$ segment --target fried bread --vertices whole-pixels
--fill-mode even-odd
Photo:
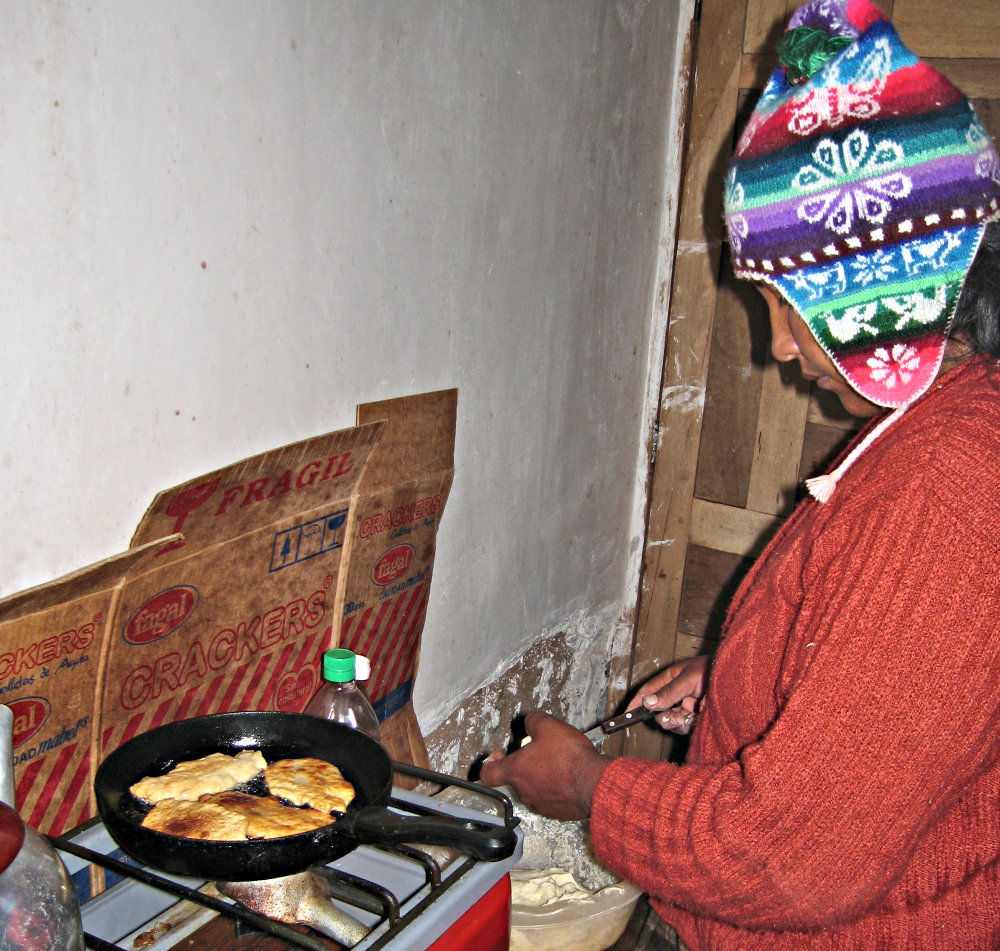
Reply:
[[[248,837],[248,818],[219,805],[208,802],[174,799],[164,799],[157,803],[146,815],[141,822],[144,827],[166,834],[192,839],[229,841],[244,840]]]
[[[336,820],[330,815],[308,807],[300,808],[286,805],[274,796],[256,796],[237,791],[227,791],[202,796],[198,802],[220,806],[246,819],[246,835],[250,838],[272,838],[301,833],[332,824]]]
[[[164,775],[144,778],[130,787],[130,792],[141,801],[155,804],[163,800],[182,800],[193,801],[206,794],[225,791],[250,782],[266,768],[267,764],[259,750],[245,750],[233,756],[221,753],[214,753],[199,759],[181,762]]]
[[[354,787],[346,781],[339,769],[331,763],[311,757],[280,760],[268,765],[265,770],[265,778],[270,794],[300,806],[309,806],[324,813],[345,812],[355,795]]]

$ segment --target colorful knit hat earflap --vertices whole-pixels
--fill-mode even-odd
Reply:
[[[871,402],[886,407],[906,406],[924,392],[938,373],[955,305],[987,222],[1000,215],[1000,158],[969,102],[947,79],[911,53],[882,12],[867,0],[814,0],[796,10],[778,52],[783,64],[774,72],[739,142],[727,177],[725,212],[736,275],[769,283],[795,308],[854,389]]]

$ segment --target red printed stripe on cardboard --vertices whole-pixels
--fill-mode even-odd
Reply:
[[[220,674],[211,681],[200,702],[197,713],[198,716],[203,716],[212,711],[212,705],[225,679],[225,674]]]
[[[422,624],[429,592],[428,586],[422,584],[414,588],[409,597],[405,599],[403,606],[396,619],[396,628],[393,636],[386,641],[378,669],[378,683],[385,695],[409,679],[416,662],[416,653],[418,645],[418,634]]]
[[[394,689],[412,678],[415,672],[419,635],[422,628],[429,592],[428,585],[420,585],[414,592],[413,598],[409,602],[405,614],[401,615],[399,634],[394,638],[389,652],[381,668],[379,687],[384,695],[388,695]]]
[[[16,785],[15,800],[20,804],[36,802],[27,820],[32,827],[57,836],[94,815],[91,807],[89,778],[90,764],[89,748],[86,743],[72,742],[59,747],[57,751],[36,756],[22,773]],[[72,777],[63,796],[57,798],[55,794],[66,775]]]
[[[86,804],[89,799],[89,781],[90,769],[89,754],[80,759],[66,792],[64,800],[60,805],[51,825],[51,834],[59,836],[65,829],[75,827],[76,821],[71,826],[70,821],[76,807],[82,801]]]
[[[374,693],[381,669],[381,656],[386,650],[391,649],[393,640],[397,633],[401,612],[405,614],[405,609],[410,600],[410,592],[383,601],[375,619],[370,618],[374,609],[365,610],[352,634],[351,629],[351,618],[346,621],[342,636],[341,643],[361,655],[369,658],[372,668],[372,677],[366,687],[373,702],[381,699],[383,695]],[[355,646],[349,646],[353,642]]]
[[[18,786],[17,798],[19,802],[37,794],[37,801],[27,820],[33,828],[43,828],[53,835],[61,834],[66,828],[71,815],[81,809],[89,812],[89,785],[84,781],[89,773],[89,751],[86,744],[74,743],[61,747],[58,754],[50,754],[43,757],[44,762],[38,764],[38,769],[26,772]],[[53,795],[67,772],[74,777],[63,800]]]
[[[408,607],[407,614],[400,620],[402,639],[397,641],[392,653],[392,664],[385,667],[385,683],[393,685],[384,691],[389,694],[399,686],[412,678],[416,667],[420,633],[424,623],[424,616],[427,612],[427,600],[430,593],[429,585],[423,584],[418,586]]]
[[[370,659],[372,672],[367,691],[372,702],[376,703],[412,677],[415,671],[419,638],[426,609],[429,585],[425,582],[382,603],[377,613],[372,608],[345,618],[341,633],[340,645]]]
[[[15,799],[24,808],[34,802],[27,820],[31,825],[51,834],[60,834],[67,827],[71,814],[78,811],[87,811],[89,807],[89,785],[85,782],[89,767],[89,751],[87,743],[80,740],[87,727],[87,718],[59,727],[52,719],[50,702],[43,697],[22,697],[7,703],[13,714],[13,759],[16,766],[25,765],[16,784]],[[55,795],[63,778],[68,775],[71,781],[62,796]]]
[[[342,635],[341,644],[370,659],[377,641],[385,635],[386,628],[392,626],[403,599],[397,597],[391,600],[383,601],[377,615],[372,619],[374,608],[369,608],[362,613],[354,630],[352,639],[351,628],[354,617],[346,619]]]
[[[231,681],[223,698],[220,704],[219,712],[230,712],[233,708],[233,703],[237,693],[244,682],[246,674],[250,664],[243,664],[231,675]]]

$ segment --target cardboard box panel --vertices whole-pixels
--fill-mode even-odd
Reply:
[[[343,622],[340,631],[340,644],[370,658],[372,671],[367,691],[381,720],[386,720],[409,707],[416,673],[436,547],[436,534],[453,479],[453,461],[457,411],[457,391],[453,389],[359,406],[358,424],[384,419],[386,429],[369,462],[359,487],[358,502],[349,538]]]
[[[130,567],[150,561],[159,546],[144,546],[0,601],[0,700],[14,712],[13,743],[15,798],[20,814],[32,827],[55,836],[93,816],[91,743],[94,726],[95,698],[101,693],[102,675],[100,659],[126,572]]]
[[[302,517],[306,512],[321,517],[323,506],[349,500],[367,464],[368,458],[382,431],[381,423],[374,422],[274,449],[197,478],[158,494],[142,519],[133,537],[132,546],[181,532],[184,540],[176,548],[202,548],[242,537],[262,528],[288,519],[287,534],[275,537],[275,559],[269,570],[277,570],[291,563],[290,553],[296,562],[321,553],[322,527]]]

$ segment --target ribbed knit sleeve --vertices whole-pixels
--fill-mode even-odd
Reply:
[[[933,914],[951,914],[979,888],[995,892],[1000,839],[998,751],[1000,747],[1000,478],[996,408],[970,412],[966,393],[959,399],[930,399],[862,457],[825,508],[813,503],[787,527],[737,597],[687,762],[682,766],[622,758],[606,769],[593,799],[591,829],[598,858],[650,892],[662,910],[675,906],[682,922],[715,937],[705,948],[822,947],[803,933],[843,933],[829,947],[939,947],[931,933]],[[1000,934],[996,911],[979,932]],[[753,930],[781,932],[758,944]],[[955,420],[943,411],[955,404]]]

